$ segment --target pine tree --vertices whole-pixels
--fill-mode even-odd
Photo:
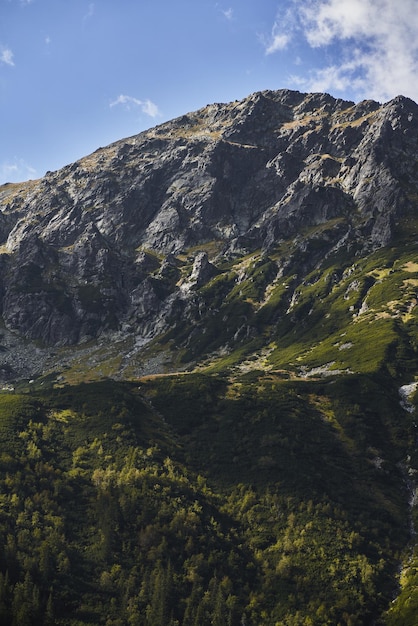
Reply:
[[[45,611],[43,626],[54,626],[55,622],[54,613],[53,601],[53,597],[52,590],[51,590],[48,598],[46,606]]]

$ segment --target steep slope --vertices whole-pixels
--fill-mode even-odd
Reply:
[[[163,626],[279,626],[367,626],[377,623],[394,596],[399,556],[409,538],[408,493],[402,465],[409,439],[410,417],[398,403],[391,386],[378,377],[350,376],[331,383],[283,381],[276,375],[247,375],[236,378],[194,374],[142,379],[139,384],[104,382],[17,394],[0,394],[0,612],[1,624],[76,626]],[[409,589],[407,598],[416,598],[416,591]],[[402,624],[398,612],[392,624]]]
[[[416,433],[418,322],[418,170],[418,106],[402,96],[386,104],[345,102],[326,95],[282,91],[257,93],[240,102],[212,105],[105,148],[40,180],[0,187],[0,310],[2,318],[0,345],[0,587],[0,622],[16,624],[77,626],[102,623],[108,626],[287,625],[342,626],[415,624],[417,549],[415,545],[417,449]]]
[[[197,321],[202,329],[213,323],[207,316],[207,296],[215,287],[220,298],[231,292],[233,283],[261,281],[262,270],[254,269],[268,260],[268,279],[257,289],[256,300],[267,299],[266,286],[284,276],[288,295],[294,294],[292,285],[323,265],[335,252],[346,253],[346,264],[392,242],[398,224],[415,229],[414,215],[417,192],[416,153],[418,142],[417,104],[401,96],[383,106],[368,100],[357,105],[322,95],[285,91],[257,93],[240,102],[213,105],[112,145],[38,181],[2,187],[0,191],[1,213],[1,311],[5,326],[4,376],[34,373],[34,361],[53,369],[54,359],[42,346],[80,345],[101,337],[103,348],[92,358],[96,364],[110,359],[109,343],[123,342],[122,353],[131,355],[125,365],[140,368],[135,357],[147,342],[181,325],[184,345],[193,343]],[[241,322],[255,311],[252,303],[240,298],[240,322],[229,325],[222,338],[222,345],[207,345],[190,357],[194,360],[210,348],[231,348],[253,332]],[[35,354],[20,350],[16,337],[42,341]],[[173,355],[166,352],[159,364],[173,361]],[[6,355],[12,349],[20,354],[17,362]],[[231,273],[224,271],[226,259],[231,260]],[[295,302],[291,299],[282,305],[288,308]],[[251,264],[243,257],[254,254]]]

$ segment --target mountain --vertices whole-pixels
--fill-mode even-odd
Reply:
[[[114,371],[144,372],[179,366],[178,355],[186,366],[217,350],[230,351],[258,333],[258,319],[271,313],[273,325],[300,300],[306,279],[313,283],[337,255],[346,259],[328,275],[329,287],[354,284],[343,277],[354,270],[352,262],[390,244],[403,228],[413,237],[416,193],[417,104],[401,96],[382,106],[367,100],[356,105],[321,94],[304,94],[286,91],[257,93],[238,103],[215,104],[99,150],[85,158],[37,181],[2,186],[0,193],[1,279],[0,300],[5,329],[4,378],[36,375],[38,361],[42,371],[56,367],[52,347],[81,346],[97,340],[100,350],[91,358],[98,364],[124,354]],[[151,363],[144,359],[144,346],[154,341]],[[357,301],[367,294],[366,286],[351,289]],[[209,329],[223,326],[221,336],[213,337]],[[38,342],[36,352],[28,348],[27,341]],[[123,346],[112,354],[108,344]],[[74,351],[64,352],[72,362]],[[18,338],[26,340],[20,351]],[[6,355],[18,351],[19,359]],[[286,295],[278,294],[285,283]]]
[[[0,381],[0,622],[13,625],[200,626],[336,626],[412,626],[416,623],[418,547],[415,540],[417,451],[416,437],[418,313],[418,105],[402,95],[383,105],[368,100],[357,104],[328,96],[282,90],[258,92],[239,102],[212,105],[106,147],[39,180],[0,186]]]

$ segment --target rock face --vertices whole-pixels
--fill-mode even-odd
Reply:
[[[305,271],[310,271],[327,256],[336,250],[369,251],[390,243],[397,222],[413,213],[418,186],[417,162],[418,134],[418,106],[408,98],[398,97],[382,106],[369,100],[356,105],[324,94],[305,94],[286,90],[257,93],[239,102],[215,104],[109,146],[39,180],[0,188],[0,305],[5,328],[25,338],[53,346],[74,345],[93,340],[107,332],[116,331],[149,340],[187,317],[194,320],[202,306],[197,290],[216,275],[218,260],[262,250],[267,255],[279,242],[298,239],[301,253],[308,251]],[[320,246],[312,245],[321,224],[327,227]],[[283,267],[276,268],[278,274],[291,261],[283,258]]]

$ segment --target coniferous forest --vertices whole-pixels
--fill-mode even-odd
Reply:
[[[260,371],[231,378],[218,374],[189,374],[146,378],[134,383],[101,382],[56,388],[31,385],[0,396],[0,623],[15,626],[50,625],[75,626],[101,624],[108,626],[307,625],[413,624],[417,597],[411,572],[404,583],[406,598],[390,604],[399,591],[396,574],[402,554],[408,549],[411,516],[408,507],[406,469],[402,463],[412,430],[411,415],[394,402],[389,379],[376,375],[317,381],[294,381]]]

